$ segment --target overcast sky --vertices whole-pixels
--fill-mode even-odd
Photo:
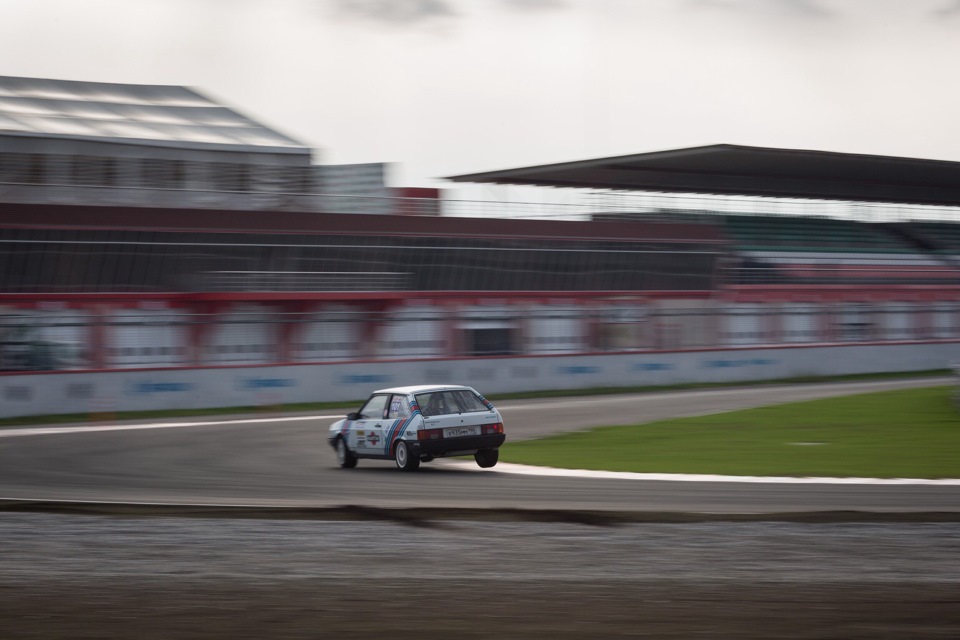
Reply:
[[[720,143],[923,157],[960,161],[960,88],[955,69],[960,60],[960,0],[0,0],[0,75],[131,83],[189,85],[316,149],[323,163],[394,161],[393,183],[398,186],[431,186],[438,176]]]

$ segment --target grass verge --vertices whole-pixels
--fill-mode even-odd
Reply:
[[[960,414],[951,401],[952,387],[929,387],[817,400],[698,417],[602,428],[530,441],[507,443],[501,450],[501,461],[553,467],[656,473],[684,473],[758,476],[920,478],[960,478]]]

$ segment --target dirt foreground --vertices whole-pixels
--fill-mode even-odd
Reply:
[[[35,639],[420,638],[782,638],[943,639],[960,637],[960,523],[831,523],[725,522],[598,525],[555,522],[443,522],[411,524],[370,521],[289,521],[0,513],[0,639]]]
[[[4,602],[3,637],[12,639],[89,638],[119,639],[334,638],[558,638],[778,638],[801,639],[840,638],[883,639],[956,638],[960,632],[960,599],[956,585],[904,584],[883,586],[859,583],[827,584],[729,583],[706,585],[674,581],[614,583],[598,581],[512,581],[482,580],[459,582],[426,578],[407,581],[329,581],[313,579],[291,582],[260,580],[253,583],[238,580],[157,582],[97,581],[74,584],[35,584],[0,590]]]

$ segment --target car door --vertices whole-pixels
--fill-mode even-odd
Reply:
[[[358,455],[382,455],[383,445],[383,432],[384,418],[390,396],[390,394],[375,394],[367,401],[358,413],[358,417],[352,426],[356,438],[355,443],[355,450]]]
[[[405,394],[393,394],[387,412],[387,418],[383,424],[382,431],[383,439],[381,443],[383,455],[390,455],[392,442],[401,437],[413,423],[412,410],[409,397]]]

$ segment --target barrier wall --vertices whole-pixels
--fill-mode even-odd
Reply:
[[[865,344],[594,355],[486,358],[290,365],[14,374],[0,376],[0,417],[77,413],[107,415],[121,411],[212,408],[363,399],[374,389],[413,384],[445,382],[470,385],[487,395],[510,392],[601,387],[648,386],[703,382],[732,382],[795,377],[947,369],[960,358],[960,342],[941,341],[925,343]]]

